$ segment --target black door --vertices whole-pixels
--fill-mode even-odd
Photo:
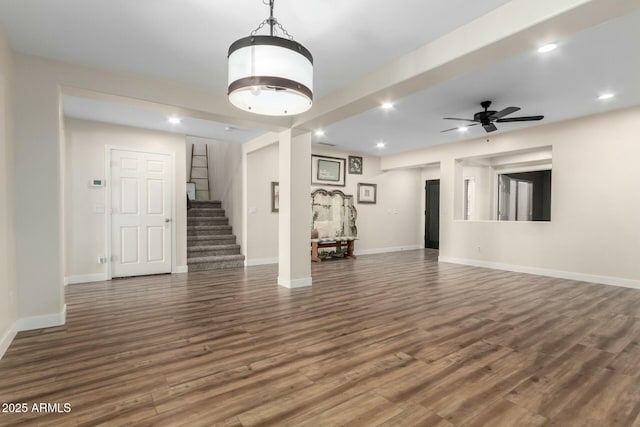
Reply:
[[[440,191],[440,180],[427,180],[425,185],[426,197],[425,222],[425,247],[430,248],[439,249],[439,203],[440,199],[439,195]]]

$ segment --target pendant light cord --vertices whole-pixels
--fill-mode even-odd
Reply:
[[[263,4],[269,6],[270,10],[270,17],[261,22],[259,26],[251,32],[250,36],[255,36],[258,31],[268,24],[270,29],[270,36],[277,36],[278,30],[285,36],[290,40],[294,40],[293,36],[291,36],[285,28],[278,22],[273,13],[275,0],[262,0]]]
[[[270,35],[273,36],[274,34],[274,26],[277,22],[274,16],[273,17],[273,12],[275,0],[269,0],[270,12],[270,16],[268,19],[270,26]],[[265,0],[263,0],[264,4]]]

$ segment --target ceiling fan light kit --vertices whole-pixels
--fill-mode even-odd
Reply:
[[[482,101],[481,106],[485,110],[475,113],[473,119],[459,118],[454,118],[448,117],[443,119],[450,120],[473,122],[464,126],[468,128],[472,126],[482,125],[487,133],[493,132],[498,129],[494,123],[518,122],[531,121],[537,121],[541,120],[545,117],[541,115],[535,116],[525,116],[505,118],[504,117],[520,110],[520,107],[508,107],[500,111],[490,110],[489,109],[492,103],[491,101]],[[461,127],[456,127],[454,128],[446,129],[440,132],[446,132],[459,129]]]
[[[275,116],[295,115],[306,111],[311,107],[313,100],[313,58],[310,52],[302,45],[294,40],[273,15],[274,0],[263,0],[270,8],[270,16],[261,23],[249,36],[235,41],[230,47],[228,53],[228,97],[230,102],[239,109],[257,114]],[[270,35],[255,35],[264,25],[269,25]],[[287,38],[276,35],[279,30]]]

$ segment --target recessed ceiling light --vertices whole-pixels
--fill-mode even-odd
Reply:
[[[325,135],[325,132],[323,130],[319,129],[314,132],[314,135],[320,137]]]
[[[170,117],[168,120],[169,123],[174,124],[179,124],[181,123],[181,119],[177,117]]]
[[[385,147],[385,143],[383,142],[378,142],[376,145],[377,148],[380,149]]]
[[[613,98],[615,95],[612,93],[606,93],[601,95],[597,98],[600,100],[607,100]]]
[[[381,107],[382,109],[389,110],[393,108],[394,106],[394,104],[390,102],[386,102],[381,105]]]
[[[544,53],[549,52],[555,49],[556,49],[557,45],[558,44],[552,43],[539,47],[538,50],[539,53]]]
[[[468,127],[466,126],[461,126],[457,128],[459,132],[464,132],[468,131]]]

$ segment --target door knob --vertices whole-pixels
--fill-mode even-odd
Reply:
[[[171,219],[169,218],[165,218],[164,222],[167,223],[171,222]]]

